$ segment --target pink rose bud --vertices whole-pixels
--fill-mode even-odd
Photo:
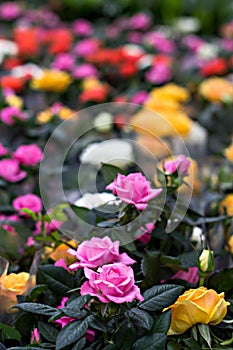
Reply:
[[[36,195],[32,194],[28,194],[17,197],[13,201],[13,206],[16,211],[19,211],[20,214],[24,216],[27,216],[27,214],[23,212],[20,211],[20,209],[25,208],[29,209],[35,213],[37,213],[41,211],[42,209],[42,202],[40,198]]]
[[[99,272],[96,272],[86,267],[84,269],[84,274],[88,280],[81,287],[81,295],[87,295],[96,296],[101,302],[106,303],[113,302],[119,304],[126,302],[131,302],[136,299],[142,301],[144,300],[143,296],[141,295],[140,290],[135,284],[134,273],[132,268],[122,263],[116,263],[114,264],[105,265],[96,270]]]
[[[27,173],[24,171],[20,169],[18,160],[14,159],[2,159],[4,160],[0,160],[0,176],[6,181],[14,183],[20,181],[26,177]]]
[[[76,270],[76,269],[85,267],[94,268],[113,262],[121,262],[127,265],[135,264],[135,260],[131,259],[126,253],[120,254],[119,249],[120,242],[118,241],[112,242],[110,238],[106,236],[107,237],[101,238],[93,237],[91,240],[82,242],[78,247],[76,251],[72,249],[68,249],[68,253],[76,257],[80,261],[68,266],[72,270]]]
[[[36,145],[34,144],[30,144],[32,145],[22,145],[18,147],[14,154],[14,158],[15,158],[21,163],[24,165],[29,166],[33,166],[37,164],[42,160],[43,156],[41,149]]]
[[[126,176],[119,173],[116,179],[110,184],[105,189],[112,190],[113,194],[118,196],[122,201],[129,204],[133,204],[138,210],[144,210],[147,206],[149,201],[153,198],[157,196],[162,192],[162,188],[156,189],[152,189],[149,181],[147,181],[146,177],[139,173],[132,173]]]
[[[31,339],[31,343],[38,343],[40,339],[40,333],[38,329],[36,328],[34,328],[33,332],[32,330]]]
[[[0,156],[3,156],[9,153],[8,149],[4,147],[2,143],[0,143]]]
[[[164,164],[164,168],[167,174],[171,175],[172,174],[176,171],[178,171],[179,175],[186,176],[188,175],[188,170],[191,164],[190,160],[185,157],[187,156],[183,155],[179,155],[174,161],[166,161]]]

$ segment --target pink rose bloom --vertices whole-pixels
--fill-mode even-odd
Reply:
[[[199,280],[198,269],[197,267],[190,267],[187,272],[181,270],[176,273],[176,274],[171,277],[171,279],[181,279],[187,281],[192,284],[196,285],[197,284]]]
[[[58,266],[63,268],[67,271],[70,272],[70,269],[69,268],[66,264],[65,260],[64,259],[61,259],[57,260],[54,264],[54,266]]]
[[[141,242],[143,244],[147,244],[150,240],[151,236],[151,232],[153,231],[155,227],[154,223],[148,223],[145,225],[145,229],[143,226],[141,229],[142,234],[138,237],[137,236],[137,240]]]
[[[146,72],[145,76],[146,80],[152,83],[157,84],[161,84],[169,81],[172,77],[172,75],[170,67],[166,64],[162,63],[159,63],[154,66],[148,71]]]
[[[43,156],[43,154],[40,148],[35,144],[31,144],[31,145],[20,145],[14,153],[14,158],[15,158],[21,163],[26,166],[33,166],[37,164],[42,160]]]
[[[25,208],[29,209],[35,213],[41,212],[42,208],[42,202],[40,198],[36,195],[32,194],[27,194],[18,197],[13,200],[13,206],[16,211],[19,211],[20,214],[24,216],[28,216],[26,213],[22,212],[20,212],[20,209]]]
[[[3,214],[0,214],[0,219],[1,221],[5,220],[10,221],[19,222],[19,219],[17,215],[11,215],[7,216]],[[8,223],[6,224],[0,224],[0,228],[1,227],[5,230],[12,233],[13,232],[15,232],[15,228],[9,224]]]
[[[129,25],[128,27],[133,30],[148,30],[151,25],[151,20],[149,16],[146,13],[140,12],[132,16],[129,21]]]
[[[9,182],[15,183],[25,178],[27,174],[26,171],[21,170],[19,166],[20,166],[18,160],[14,159],[2,159],[4,160],[0,160],[0,177]]]
[[[97,51],[99,44],[98,46],[98,41],[95,39],[84,39],[80,41],[75,45],[74,52],[77,56],[84,57],[89,55],[92,54]]]
[[[64,316],[59,319],[55,320],[54,323],[60,324],[62,328],[64,327],[71,322],[75,320],[76,319],[66,316]],[[65,305],[69,298],[67,297],[63,297],[61,301],[61,304],[58,306],[57,307],[58,309],[63,308],[66,306],[67,305]]]
[[[80,36],[88,36],[92,34],[93,33],[93,29],[91,24],[88,20],[80,18],[80,19],[75,20],[73,23],[73,29],[74,33]]]
[[[85,267],[94,268],[113,262],[120,262],[129,265],[134,264],[135,260],[131,259],[126,253],[120,254],[119,249],[120,242],[118,241],[112,242],[110,238],[106,236],[107,237],[100,238],[94,237],[87,241],[85,241],[78,245],[77,251],[69,248],[68,253],[76,257],[80,261],[68,266],[72,270],[76,270],[76,269]]]
[[[119,173],[116,179],[110,184],[105,189],[112,190],[113,194],[118,196],[122,201],[127,203],[132,204],[139,210],[145,209],[148,205],[148,201],[159,195],[162,191],[162,188],[156,189],[151,189],[151,183],[140,173],[132,173],[126,176]]]
[[[131,42],[129,43],[140,44],[142,41],[144,36],[141,32],[133,31],[131,33],[130,31],[127,35],[127,41]]]
[[[8,149],[4,147],[2,143],[0,143],[0,156],[1,156],[5,155],[9,153]]]
[[[137,104],[143,104],[145,102],[149,95],[148,92],[147,92],[143,90],[142,90],[140,91],[139,91],[134,95],[133,96],[131,99],[131,102]]]
[[[29,237],[28,238],[26,243],[27,247],[29,247],[34,246],[35,242],[34,238],[31,236]]]
[[[35,343],[34,342],[38,343],[40,339],[40,333],[38,329],[36,328],[34,328],[31,335],[31,343]]]
[[[83,79],[89,77],[98,76],[98,72],[96,68],[93,65],[85,63],[79,66],[74,68],[72,72],[73,77],[79,79]]]
[[[61,53],[56,56],[54,61],[51,66],[52,66],[53,69],[62,70],[70,70],[74,67],[75,61],[74,57],[71,55],[67,53]]]
[[[14,2],[6,2],[0,6],[0,18],[4,19],[5,20],[13,20],[17,18],[20,15],[21,11],[21,10],[18,4]]]
[[[166,38],[164,34],[160,32],[150,32],[146,35],[145,40],[147,42],[160,52],[170,54],[174,52],[175,48],[175,43],[171,40],[167,38]]]
[[[14,125],[15,123],[15,119],[18,120],[24,121],[28,118],[27,114],[23,112],[19,109],[17,107],[9,106],[4,108],[3,108],[0,113],[0,118],[2,122],[8,125]]]
[[[205,44],[205,43],[202,39],[195,35],[190,34],[190,35],[185,36],[182,40],[182,44],[192,51],[192,52],[196,53],[203,44]]]
[[[63,223],[63,222],[53,219],[49,222],[45,222],[44,225],[44,229],[47,235],[48,235],[52,232],[58,230]],[[36,228],[33,232],[34,235],[40,234],[41,232],[41,220],[40,220],[35,224]]]
[[[233,40],[231,39],[226,38],[222,39],[221,43],[221,47],[226,51],[228,51],[232,52],[233,50]]]
[[[171,175],[172,174],[177,171],[178,171],[179,175],[186,176],[188,175],[188,170],[191,164],[190,160],[187,159],[185,155],[180,155],[173,161],[166,161],[164,164],[164,168],[167,174]]]
[[[141,295],[140,290],[135,284],[134,273],[132,268],[122,263],[116,263],[114,264],[105,265],[96,270],[99,272],[96,272],[86,267],[84,269],[84,274],[88,280],[81,287],[80,295],[89,295],[96,296],[100,301],[104,303],[113,302],[118,304],[126,302],[131,302],[136,299],[142,301],[144,300],[143,296]]]

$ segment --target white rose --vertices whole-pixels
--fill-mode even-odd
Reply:
[[[17,55],[18,51],[18,47],[16,43],[12,41],[3,39],[0,39],[0,63],[1,63],[6,55]]]
[[[107,132],[111,130],[112,129],[113,115],[107,112],[100,112],[95,118],[93,123],[95,128],[99,131],[102,132]]]
[[[44,74],[42,69],[38,66],[32,63],[29,63],[19,66],[16,67],[11,70],[11,75],[21,78],[22,77],[26,77],[24,76],[30,75],[35,78],[39,78],[40,77]]]
[[[215,58],[218,54],[219,50],[218,46],[214,44],[210,44],[206,43],[206,44],[200,46],[200,48],[198,50],[198,55],[200,58],[207,59],[207,60],[210,59]]]
[[[74,204],[79,207],[84,207],[90,209],[96,208],[109,202],[111,203],[111,202],[116,200],[116,197],[112,194],[105,192],[101,193],[97,193],[91,194],[93,193],[87,193],[82,197],[75,202]]]
[[[192,17],[180,17],[176,19],[174,24],[174,28],[177,32],[184,33],[186,34],[195,32],[199,30],[200,26],[200,22],[198,18]]]
[[[118,139],[107,140],[99,143],[94,143],[87,146],[80,156],[80,161],[83,163],[88,163],[100,167],[102,163],[106,163],[117,166],[117,167],[124,168],[132,163],[134,159],[133,149],[130,143],[124,140]]]

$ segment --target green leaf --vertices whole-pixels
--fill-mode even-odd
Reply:
[[[187,338],[189,339],[183,339],[183,341],[187,346],[190,350],[200,350],[201,348],[197,342],[192,338]]]
[[[89,325],[90,319],[91,321],[92,316],[90,316],[85,319],[81,321],[75,321],[70,323],[63,328],[59,333],[57,337],[56,344],[56,350],[59,350],[71,345],[72,344],[80,339],[85,335]]]
[[[18,304],[13,308],[17,308],[23,311],[41,315],[53,316],[56,312],[57,314],[57,309],[47,305],[36,303],[32,303],[24,303]]]
[[[3,339],[12,339],[20,341],[21,339],[21,333],[20,335],[19,331],[12,327],[5,324],[0,323],[0,328],[2,332],[2,335]]]
[[[111,344],[107,345],[107,346],[102,349],[104,350],[119,350],[119,347],[115,344]]]
[[[51,212],[49,212],[49,218],[52,218],[56,220],[65,222],[67,219],[67,217],[63,211],[63,210],[69,206],[68,203],[62,203],[53,208]]]
[[[136,341],[136,343],[134,343],[132,350],[165,350],[166,342],[167,337],[163,334],[161,333],[157,333],[150,336],[145,336]]]
[[[41,347],[37,347],[29,346],[31,347],[24,346],[26,347],[12,347],[7,349],[10,350],[43,350],[45,349]]]
[[[73,276],[70,275],[68,271],[67,271],[61,267],[59,267],[52,265],[43,265],[38,268],[37,281],[38,284],[47,284],[51,290],[58,295],[63,295],[67,293],[70,289],[74,288],[75,284],[75,280],[74,280]]]
[[[86,343],[86,338],[84,337],[82,338],[73,346],[72,350],[82,350],[84,347]]]
[[[160,278],[159,274],[160,268],[160,252],[154,251],[150,251],[152,252],[146,252],[144,256],[143,257],[141,267],[144,277],[145,277],[142,286],[147,288],[150,287],[155,284],[159,283]]]
[[[43,284],[39,285],[38,285],[32,288],[29,292],[27,296],[27,299],[34,300],[36,300],[43,292],[45,290],[48,288],[47,285]]]
[[[157,319],[154,324],[153,329],[153,333],[162,333],[166,334],[168,331],[170,326],[171,320],[171,310],[167,310],[167,311],[162,313]]]
[[[140,308],[150,311],[155,311],[160,310],[172,304],[176,301],[178,297],[181,293],[184,287],[171,284],[163,284],[165,285],[161,285],[155,286],[144,292],[143,297],[144,295],[144,301],[139,304]]]
[[[78,207],[74,205],[70,205],[71,208],[78,218],[79,219],[84,222],[89,224],[90,225],[95,225],[96,221],[96,217],[95,213],[87,208],[82,207]]]
[[[213,289],[219,292],[225,292],[228,298],[229,296],[229,298],[233,297],[233,268],[228,268],[230,269],[225,269],[217,272],[212,275],[211,276],[208,280],[207,286],[209,287],[207,288]]]
[[[207,343],[211,350],[211,338],[210,333],[209,326],[205,324],[198,324],[197,326],[200,333],[203,338]]]
[[[182,350],[182,346],[178,343],[174,341],[172,341],[168,343],[167,346],[167,350]]]
[[[136,308],[132,308],[131,310],[127,312],[133,323],[139,328],[144,328],[148,330],[150,330],[153,324],[153,319],[150,315],[150,314],[142,310]]]
[[[29,216],[35,221],[37,221],[37,215],[31,210],[27,208],[22,208],[21,207],[20,212],[24,212],[25,213]]]
[[[66,307],[60,310],[67,316],[74,318],[80,319],[85,317],[87,313],[87,311],[86,310],[82,310],[74,303],[72,302],[66,306]]]
[[[38,323],[38,328],[40,333],[47,341],[56,343],[56,339],[58,334],[58,330],[52,326],[40,321]]]
[[[90,327],[97,330],[104,332],[106,332],[107,329],[105,324],[102,320],[97,318],[96,316],[95,318],[93,318],[90,322]]]
[[[104,180],[107,185],[114,181],[115,178],[117,177],[118,173],[125,174],[123,170],[115,166],[110,164],[102,163],[101,165],[101,169],[103,176]]]

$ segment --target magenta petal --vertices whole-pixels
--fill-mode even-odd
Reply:
[[[119,262],[123,263],[127,265],[131,265],[135,263],[136,263],[136,261],[130,258],[127,253],[123,253],[119,255],[117,262]]]

